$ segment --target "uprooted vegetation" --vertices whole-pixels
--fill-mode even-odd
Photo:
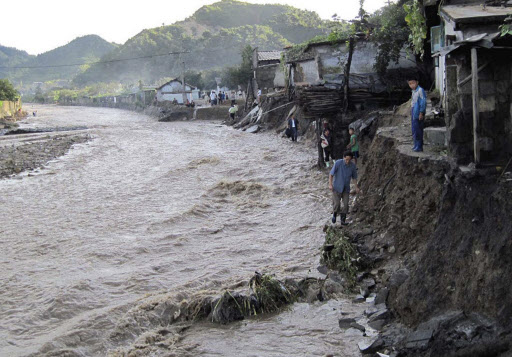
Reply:
[[[358,253],[354,246],[349,241],[341,229],[338,229],[334,227],[326,227],[325,232],[325,242],[322,248],[322,260],[328,268],[335,270],[343,274],[346,281],[346,287],[350,289],[354,288],[356,283],[356,276],[358,269]]]
[[[153,353],[176,350],[177,343],[181,340],[183,332],[197,322],[211,322],[221,324],[227,324],[249,318],[256,318],[266,314],[282,311],[295,302],[322,300],[331,296],[332,286],[326,283],[330,279],[322,280],[311,278],[305,278],[300,280],[288,279],[281,280],[270,274],[261,274],[256,272],[244,289],[233,288],[227,289],[220,293],[208,290],[204,290],[193,293],[182,292],[174,294],[157,295],[149,298],[141,304],[131,309],[120,322],[109,338],[112,343],[118,346],[130,341],[131,345],[110,351],[110,356],[152,355]],[[140,336],[136,340],[132,341],[133,336]]]

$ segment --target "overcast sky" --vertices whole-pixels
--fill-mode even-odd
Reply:
[[[184,19],[192,14],[203,5],[213,3],[218,0],[151,0],[147,1],[119,0],[92,0],[80,1],[58,0],[19,0],[12,3],[12,13],[8,14],[9,5],[4,4],[0,24],[0,45],[17,48],[26,51],[30,54],[38,54],[66,44],[77,37],[90,34],[96,34],[110,42],[123,43],[144,29],[160,26],[164,23],[168,25]],[[351,19],[356,16],[359,5],[358,0],[249,0],[248,2],[261,4],[268,3],[288,4],[299,8],[315,11],[319,14],[321,18],[328,19],[335,13],[345,19]],[[365,9],[371,13],[385,4],[388,0],[365,0]]]

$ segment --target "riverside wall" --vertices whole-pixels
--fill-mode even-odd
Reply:
[[[8,118],[10,117],[14,117],[20,108],[21,109],[22,104],[20,99],[16,100],[18,101],[0,101],[0,119]]]

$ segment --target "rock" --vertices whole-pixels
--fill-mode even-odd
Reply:
[[[375,306],[371,306],[364,310],[364,315],[368,317],[378,312],[379,310],[379,308]]]
[[[388,252],[392,254],[393,254],[397,251],[396,250],[395,246],[392,246],[388,248]]]
[[[355,323],[355,319],[353,318],[341,318],[343,319],[339,319],[339,327],[343,329],[350,328],[351,326],[351,324]]]
[[[374,338],[376,339],[360,341],[358,344],[359,349],[362,354],[373,354],[383,347],[384,347],[384,343],[382,339],[378,338]]]
[[[375,304],[386,304],[389,293],[389,289],[387,288],[382,288],[377,294],[375,301]]]
[[[374,303],[375,299],[375,296],[370,297],[366,298],[366,302],[369,303]]]
[[[356,322],[354,322],[350,324],[350,327],[358,330],[364,333],[366,329],[365,328],[365,327],[361,325]]]
[[[372,278],[366,278],[362,280],[360,285],[369,289],[373,288],[376,284],[374,279]]]
[[[319,295],[321,295],[318,288],[313,286],[308,286],[306,294],[306,300],[308,303],[312,303],[318,300],[319,299]]]
[[[401,269],[397,271],[390,277],[389,282],[390,287],[398,287],[401,285],[408,279],[409,275],[409,271],[406,269]]]
[[[360,282],[369,275],[368,274],[367,272],[364,272],[357,274],[357,282]]]
[[[340,284],[344,284],[345,282],[345,281],[341,276],[339,273],[332,271],[327,274],[327,279],[329,279]]]
[[[407,348],[422,349],[428,346],[428,344],[432,338],[433,334],[433,330],[432,330],[426,329],[428,330],[418,330],[413,332],[408,335],[405,341],[406,345]]]
[[[386,320],[390,317],[390,313],[388,309],[383,309],[385,310],[380,310],[373,314],[372,315],[369,319],[369,322],[371,322],[379,320]]]
[[[385,320],[378,320],[370,322],[367,324],[372,328],[376,330],[380,331],[385,324]]]
[[[259,125],[254,125],[245,130],[246,132],[250,133],[254,133],[258,132],[260,128]]]
[[[328,295],[332,295],[339,294],[343,293],[344,289],[343,285],[335,281],[328,279],[324,282],[323,288],[324,292]]]
[[[325,265],[321,265],[317,267],[318,272],[319,272],[324,275],[327,275],[328,271],[328,269]]]
[[[361,295],[356,295],[356,297],[351,301],[354,303],[361,303],[366,301],[365,297]]]
[[[346,329],[344,334],[347,336],[364,336],[364,332],[358,329],[354,328],[351,327],[351,328]]]
[[[364,287],[360,287],[360,295],[361,295],[366,298],[367,297],[369,296],[369,292],[368,288]]]
[[[378,357],[389,357],[391,356],[383,353],[378,352],[376,353]]]

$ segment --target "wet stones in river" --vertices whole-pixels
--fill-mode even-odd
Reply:
[[[360,352],[364,355],[370,354],[374,354],[384,347],[384,342],[382,339],[378,338],[372,338],[374,339],[369,339],[362,341],[359,342],[358,345]]]
[[[259,125],[255,125],[251,126],[245,130],[248,133],[256,133],[258,132],[260,128]]]
[[[356,295],[356,297],[351,301],[354,303],[362,303],[366,301],[365,297],[362,295]]]

